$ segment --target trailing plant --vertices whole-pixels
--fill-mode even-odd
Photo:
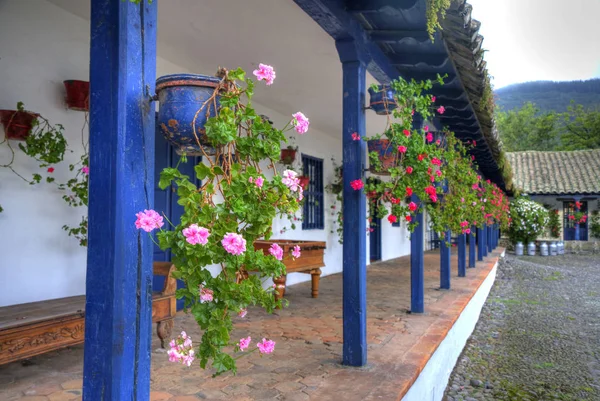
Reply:
[[[65,183],[58,185],[61,190],[69,191],[69,193],[63,195],[63,199],[68,205],[73,207],[88,206],[89,165],[89,155],[87,151],[87,146],[84,146],[85,152],[77,163],[69,165],[69,170],[76,175],[70,179]],[[62,227],[69,235],[75,237],[79,242],[79,246],[87,247],[88,219],[87,214],[81,217],[81,221],[77,226],[73,227],[66,225]]]
[[[427,31],[432,41],[434,40],[434,35],[436,30],[442,30],[442,27],[440,23],[440,19],[445,19],[447,9],[451,6],[451,0],[427,0],[427,8],[426,12],[427,24]]]
[[[32,123],[32,127],[24,142],[18,144],[18,148],[28,156],[32,158],[38,162],[41,169],[46,169],[47,173],[52,173],[55,169],[51,166],[60,162],[64,159],[65,153],[67,149],[67,142],[63,135],[64,127],[60,124],[53,125],[45,118],[39,115],[26,111],[23,102],[17,102],[17,112],[22,112],[29,113],[35,116]],[[1,164],[0,167],[8,168],[10,170],[20,178],[32,185],[41,182],[43,176],[38,173],[34,173],[31,179],[28,179],[14,169],[13,165],[15,160],[16,153],[6,134],[5,137],[0,143],[0,145],[5,144],[9,149],[10,153],[10,157],[7,163]],[[50,183],[54,181],[54,177],[48,175],[45,180]],[[10,125],[13,119],[11,119],[8,125]]]
[[[332,217],[335,217],[330,233],[338,232],[338,241],[341,245],[343,242],[343,184],[342,165],[338,165],[334,157],[331,158],[334,169],[334,179],[324,189],[329,193],[335,195],[335,202],[330,207],[330,213]]]
[[[549,221],[548,211],[540,204],[523,197],[521,197],[512,201],[510,207],[510,217],[511,219],[509,231],[509,237],[513,243],[519,242],[527,243],[533,241],[545,231]]]
[[[574,202],[576,203],[570,205],[570,206],[575,208],[576,212],[568,216],[569,220],[573,221],[575,225],[583,224],[587,221],[588,215],[587,217],[587,213],[582,212],[581,209],[582,203],[578,201]]]
[[[296,173],[287,169],[279,176],[275,166],[280,157],[280,142],[287,142],[283,132],[293,128],[301,135],[308,130],[309,120],[301,113],[295,113],[290,124],[282,129],[275,128],[256,113],[251,103],[255,83],[252,79],[246,78],[243,70],[221,70],[221,80],[212,96],[197,113],[203,113],[206,103],[217,104],[217,93],[220,97],[216,116],[209,118],[205,126],[206,136],[216,150],[215,161],[221,156],[230,161],[231,168],[224,170],[205,153],[204,162],[195,166],[195,178],[202,181],[200,188],[194,184],[195,180],[183,174],[176,168],[166,168],[161,172],[159,186],[165,188],[173,183],[177,188],[178,203],[185,209],[179,221],[168,222],[172,230],[163,229],[163,217],[151,209],[137,214],[136,227],[149,232],[160,229],[156,236],[161,250],[171,249],[173,263],[178,268],[174,276],[185,283],[185,288],[178,290],[178,297],[182,297],[203,333],[200,343],[195,349],[185,333],[178,339],[171,342],[170,360],[188,365],[197,357],[203,369],[210,363],[216,375],[229,371],[236,371],[234,354],[248,350],[251,342],[250,336],[233,342],[230,335],[235,319],[243,319],[249,305],[261,305],[269,314],[283,302],[275,298],[273,288],[263,289],[264,280],[285,274],[282,248],[275,243],[266,255],[253,249],[253,241],[271,238],[273,218],[294,215],[304,195]],[[254,73],[259,79],[271,84],[276,76],[271,66],[262,65]],[[264,339],[252,348],[264,355],[273,351],[276,342]],[[215,264],[220,265],[221,270],[214,278],[208,267]],[[293,258],[301,257],[301,250],[298,246],[292,253]],[[240,156],[237,162],[232,162],[235,152]],[[260,274],[248,276],[247,271],[256,271]],[[266,175],[266,170],[270,171],[272,178]]]

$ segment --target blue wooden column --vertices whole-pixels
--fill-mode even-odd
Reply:
[[[353,40],[337,40],[336,45],[343,68],[343,219],[343,235],[344,239],[343,250],[343,364],[361,367],[367,363],[366,315],[367,311],[366,296],[366,197],[364,191],[354,191],[350,185],[351,181],[364,178],[366,147],[365,141],[353,141],[352,134],[356,132],[363,138],[367,132],[364,112],[366,85],[366,64]]]
[[[442,242],[440,240],[440,289],[450,289],[451,271],[451,231],[449,230],[444,233]]]
[[[415,222],[417,225],[411,235],[411,260],[411,313],[424,313],[424,229],[423,214],[420,208],[415,217]],[[413,194],[411,200],[420,206],[420,199]]]
[[[154,151],[154,106],[147,95],[154,93],[156,74],[156,46],[157,2],[142,1],[138,6],[128,1],[91,0],[90,99],[90,136],[89,225],[86,288],[85,339],[83,382],[83,400],[90,401],[149,400],[150,395],[150,366],[152,306],[152,242],[147,234],[135,228],[136,213],[153,207]]]
[[[492,226],[488,226],[486,227],[487,233],[486,232],[487,238],[487,247],[488,253],[491,253],[493,250],[493,239]]]
[[[484,257],[484,245],[483,247],[484,240],[483,233],[483,229],[478,227],[476,231],[477,241],[477,259],[478,261],[482,261]]]
[[[458,237],[458,277],[466,277],[466,234],[459,234]]]
[[[424,222],[422,210],[424,206],[418,197],[414,195],[410,199],[419,206],[419,213],[416,214],[415,219],[416,226],[411,236],[411,313],[424,313]],[[422,129],[423,121],[421,114],[415,113],[412,125],[415,130]]]
[[[474,268],[476,265],[476,232],[477,230],[475,226],[471,226],[470,230],[469,241],[469,262],[468,264],[469,268]]]
[[[488,234],[487,225],[485,224],[483,224],[481,231],[482,237],[482,241],[481,245],[482,249],[483,257],[487,257],[488,253],[487,242],[487,236],[488,238],[487,232]]]

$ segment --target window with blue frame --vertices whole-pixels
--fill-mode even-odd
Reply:
[[[324,196],[323,173],[323,159],[317,158],[302,154],[303,176],[309,177],[309,182],[304,192],[304,200],[302,230],[320,229],[324,229]]]
[[[395,227],[400,227],[400,221],[398,220],[394,223],[392,223],[392,226]]]

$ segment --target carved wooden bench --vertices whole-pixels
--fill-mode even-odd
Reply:
[[[0,364],[4,364],[62,348],[83,343],[84,339],[85,307],[85,295],[9,306],[0,308]],[[171,274],[175,268],[170,262],[154,262],[153,268],[154,274],[166,277],[162,291],[153,293],[152,312],[152,321],[157,324],[157,334],[164,349],[165,339],[170,338],[176,311],[176,302],[175,293],[177,285],[176,281]]]

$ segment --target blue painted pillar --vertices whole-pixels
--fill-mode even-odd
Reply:
[[[415,215],[415,222],[417,225],[411,235],[411,313],[424,313],[424,307],[424,231],[423,214],[421,211]],[[420,205],[420,200],[414,194],[411,199],[414,202]]]
[[[487,238],[487,247],[488,253],[491,253],[493,251],[493,247],[492,245],[493,239],[492,226],[488,226],[486,227],[487,233],[486,232]]]
[[[343,364],[361,367],[367,363],[366,315],[367,311],[366,296],[366,197],[364,191],[356,191],[351,188],[350,181],[364,178],[366,147],[365,141],[353,141],[352,134],[356,132],[363,138],[367,132],[364,112],[366,85],[366,66],[353,40],[344,40],[335,42],[343,68],[343,178],[344,182],[343,197],[343,235],[344,239],[343,250]]]
[[[458,277],[466,277],[466,234],[459,234],[458,237]]]
[[[147,94],[154,94],[156,74],[156,46],[157,2],[143,1],[137,5],[127,1],[91,0],[90,99],[90,136],[89,225],[86,288],[85,339],[83,382],[83,399],[87,401],[148,400],[150,396],[150,368],[152,303],[152,241],[146,233],[135,228],[135,213],[153,207],[154,189],[154,142],[155,138],[154,107]]]
[[[415,217],[416,226],[411,236],[411,313],[424,313],[424,222],[422,210],[422,206],[420,200],[417,196],[413,195],[410,199],[421,207]],[[422,129],[423,121],[421,114],[415,113],[412,125],[415,130]]]
[[[477,259],[478,261],[482,261],[484,256],[484,245],[483,247],[484,240],[483,233],[483,229],[478,227],[476,231],[477,241]]]
[[[451,233],[449,230],[444,233],[442,242],[440,240],[440,289],[450,289],[451,269]]]
[[[487,225],[485,224],[484,223],[481,230],[482,238],[482,245],[481,243],[483,255],[485,257],[487,257],[488,252],[487,243]]]
[[[470,230],[469,241],[469,265],[468,263],[469,268],[474,268],[476,265],[476,232],[477,230],[475,226],[471,226]]]

